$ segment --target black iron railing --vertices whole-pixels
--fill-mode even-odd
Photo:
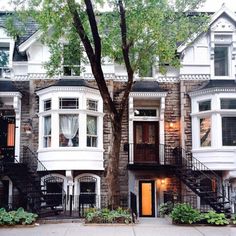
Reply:
[[[129,146],[128,150],[129,156],[129,164],[146,164],[167,165],[174,165],[176,164],[175,155],[175,148],[162,144],[146,144],[144,143],[140,144],[136,144],[130,143]]]

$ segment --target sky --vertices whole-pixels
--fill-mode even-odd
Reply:
[[[235,11],[236,13],[236,0],[206,0],[206,2],[203,7],[200,8],[201,11],[215,12],[215,11],[219,10],[223,3],[225,3],[228,8],[232,11]],[[8,4],[10,0],[0,0],[0,11],[2,11],[11,10],[11,9]]]

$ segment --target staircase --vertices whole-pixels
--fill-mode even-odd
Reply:
[[[193,157],[192,153],[185,150],[181,148],[176,148],[174,152],[176,163],[175,173],[186,186],[187,186],[196,194],[207,204],[211,206],[216,212],[220,213],[224,213],[229,216],[231,212],[230,201],[226,198],[225,194],[224,187],[221,182],[221,178],[213,171],[211,170],[197,159]],[[202,181],[204,178],[204,182]]]
[[[64,210],[65,197],[65,193],[60,184],[57,189],[61,188],[61,195],[48,194],[46,190],[46,182],[41,180],[41,176],[47,176],[50,182],[57,183],[58,181],[57,177],[51,175],[49,171],[45,167],[38,159],[36,154],[28,147],[24,146],[23,151],[23,163],[19,163],[15,158],[14,162],[5,162],[7,161],[0,162],[0,174],[3,176],[8,176],[16,187],[23,198],[26,205],[27,210],[37,213],[40,216],[48,216],[53,214],[59,214],[59,212]],[[58,197],[61,198],[60,203],[57,201]]]

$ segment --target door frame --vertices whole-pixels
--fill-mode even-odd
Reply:
[[[155,217],[155,180],[139,180],[139,216],[142,217]],[[152,214],[147,216],[148,215],[142,215],[142,183],[151,183],[151,189],[152,193],[151,191],[152,199]]]

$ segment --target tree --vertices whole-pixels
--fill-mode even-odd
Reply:
[[[175,0],[171,5],[168,0],[113,0],[107,1],[112,11],[102,12],[98,10],[103,8],[104,1],[100,0],[95,1],[87,0],[76,1],[74,0],[45,0],[42,2],[38,0],[27,0],[27,7],[23,6],[25,1],[24,0],[17,4],[18,14],[18,18],[23,19],[32,18],[39,24],[39,28],[42,32],[41,38],[49,47],[51,51],[51,59],[47,65],[49,75],[61,72],[63,42],[59,39],[63,38],[74,50],[72,51],[68,50],[70,54],[69,58],[73,59],[73,55],[79,53],[82,61],[88,60],[91,66],[92,72],[96,81],[104,102],[105,107],[108,112],[112,128],[112,136],[106,174],[106,178],[108,186],[108,196],[111,198],[120,193],[119,184],[119,160],[121,141],[122,120],[134,79],[134,74],[139,71],[147,71],[150,64],[158,65],[160,71],[165,72],[166,65],[177,67],[180,65],[177,53],[177,43],[186,41],[195,34],[197,34],[202,31],[206,21],[206,17],[201,14],[190,14],[203,0]],[[127,80],[125,88],[122,92],[120,104],[116,105],[109,93],[102,67],[102,59],[106,56],[112,60],[124,64],[127,72]],[[16,31],[12,26],[16,21],[10,17],[8,23],[9,32],[16,36]],[[85,54],[80,53],[84,49]]]

